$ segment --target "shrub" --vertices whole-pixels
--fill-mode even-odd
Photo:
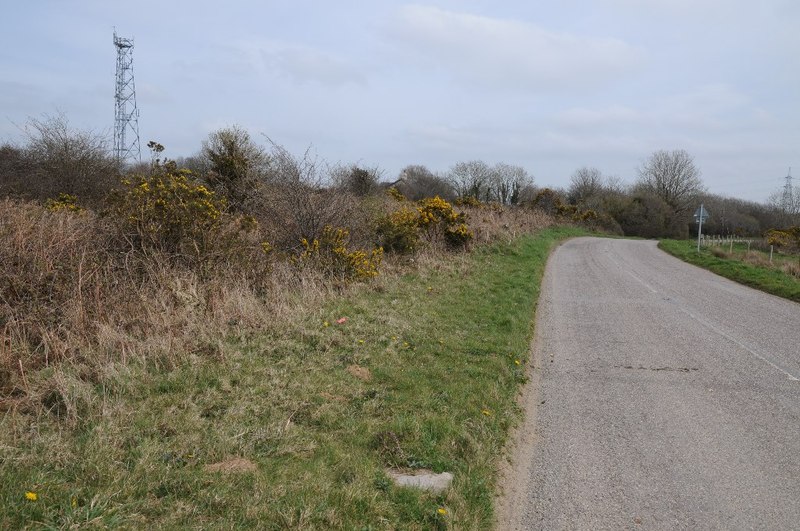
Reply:
[[[156,249],[172,253],[199,255],[204,251],[218,226],[227,202],[197,181],[188,170],[177,169],[174,163],[170,162],[158,167],[151,176],[138,176],[122,181],[123,189],[113,194],[110,212],[112,221],[117,225],[126,240],[136,249]]]
[[[419,200],[428,197],[440,197],[446,200],[453,200],[456,196],[455,191],[451,185],[442,177],[433,173],[426,167],[422,165],[410,165],[402,169],[399,175],[395,185],[403,196],[411,200]]]
[[[573,215],[573,221],[585,223],[589,223],[598,220],[599,217],[596,211],[592,209],[582,210],[584,211],[577,210]]]
[[[464,247],[474,236],[465,222],[466,216],[462,213],[456,213],[451,204],[438,197],[420,200],[418,204],[418,226],[429,231],[437,227],[442,227],[445,241],[450,247],[457,248]]]
[[[24,197],[43,201],[60,193],[65,193],[79,196],[89,205],[97,205],[114,186],[117,178],[116,164],[108,155],[108,142],[104,136],[93,132],[74,129],[63,114],[30,120],[23,129],[27,139],[16,175],[9,176],[9,191]]]
[[[458,206],[480,207],[484,204],[482,202],[473,196],[463,196],[465,197],[460,197],[456,199],[454,203]]]
[[[357,198],[339,189],[326,187],[325,182],[331,177],[318,158],[309,149],[300,156],[295,156],[282,146],[273,143],[269,156],[270,164],[267,179],[268,184],[259,190],[258,205],[252,211],[271,236],[271,242],[280,251],[295,252],[299,241],[304,238],[308,240],[319,239],[325,226],[347,226],[350,230],[352,239],[365,243],[375,241],[368,215],[363,206],[367,198]],[[365,235],[366,227],[369,227],[370,235]]]
[[[407,201],[404,194],[398,190],[395,186],[390,186],[386,191],[386,195],[399,202]]]
[[[418,218],[417,211],[403,207],[379,219],[377,226],[377,233],[383,248],[388,252],[393,252],[402,254],[411,253],[417,248],[419,241]]]
[[[76,213],[81,213],[86,211],[78,205],[78,200],[77,196],[64,193],[58,195],[57,199],[48,199],[45,204],[45,206],[49,211],[53,212],[66,211]]]
[[[364,197],[376,193],[379,185],[380,170],[376,167],[370,168],[363,168],[354,164],[350,166],[331,168],[331,177],[336,187],[340,190],[358,197]]]
[[[433,198],[426,198],[416,202],[416,208],[412,210],[404,206],[379,220],[377,230],[383,248],[390,252],[409,253],[416,249],[423,231],[433,238],[438,232],[451,247],[462,247],[474,236],[465,223],[466,218],[464,214],[455,212],[451,204],[437,196]]]
[[[775,247],[791,249],[794,248],[800,249],[800,226],[783,229],[771,229],[766,232],[767,241],[770,245],[774,245]]]
[[[463,220],[463,215],[456,213],[451,204],[437,196],[437,197],[420,200],[417,204],[418,219],[417,224],[424,229],[442,223],[446,225],[452,224]]]
[[[630,197],[622,197],[608,205],[609,213],[619,224],[625,235],[652,238],[664,237],[673,234],[678,237],[677,232],[670,231],[670,208],[663,200],[656,196],[648,193],[638,193]]]
[[[532,206],[541,210],[551,215],[561,214],[560,207],[564,206],[564,201],[561,195],[555,190],[548,188],[544,188],[537,193],[533,199]]]
[[[257,188],[259,181],[264,175],[270,159],[265,151],[252,140],[248,132],[236,125],[211,133],[203,144],[201,154],[204,164],[210,169],[205,176],[213,188],[227,199],[233,209],[240,211],[249,211],[254,192]]]
[[[465,246],[473,239],[474,235],[467,225],[464,223],[457,223],[446,228],[444,233],[445,239],[449,246],[456,248]]]
[[[349,238],[349,230],[342,228],[335,228],[327,225],[323,230],[321,237],[310,240],[303,238],[301,242],[303,249],[301,253],[294,258],[294,263],[301,265],[312,263],[327,275],[338,277],[348,280],[362,280],[372,278],[378,275],[384,249],[378,247],[369,252],[362,250],[348,250]]]

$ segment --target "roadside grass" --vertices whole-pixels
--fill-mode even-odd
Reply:
[[[71,398],[66,403],[55,400],[50,410],[31,422],[24,411],[5,411],[0,423],[0,529],[98,527],[177,529],[488,529],[491,525],[496,466],[510,428],[521,415],[514,398],[524,380],[539,284],[549,252],[559,240],[586,232],[562,226],[478,250],[474,253],[433,260],[415,272],[369,284],[308,312],[300,321],[244,339],[229,339],[208,355],[195,355],[173,368],[142,364],[108,365],[97,390],[67,367],[58,376],[61,393]],[[439,495],[393,486],[385,469],[451,471],[455,478],[451,489]],[[68,404],[77,423],[68,427],[59,420]],[[102,413],[81,416],[81,409]]]
[[[727,252],[723,249],[703,247],[698,254],[695,242],[685,240],[663,240],[658,244],[661,249],[687,262],[707,269],[715,273],[740,283],[800,303],[800,278],[791,274],[797,264],[796,260],[781,256],[774,256],[774,265],[769,263],[768,255],[760,251],[747,251],[743,246],[735,247],[733,253]]]

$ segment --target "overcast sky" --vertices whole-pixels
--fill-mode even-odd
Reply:
[[[75,127],[109,133],[113,128],[115,51],[111,33],[135,38],[134,68],[142,145],[157,139],[172,157],[194,154],[211,130],[238,123],[260,141],[262,133],[297,153],[311,145],[327,161],[381,166],[388,181],[407,164],[423,164],[435,171],[445,171],[456,161],[476,159],[525,166],[539,185],[566,186],[574,169],[588,164],[631,183],[642,160],[656,149],[685,149],[693,155],[710,192],[762,201],[781,187],[790,165],[800,173],[800,0],[592,0],[528,1],[466,0],[406,2],[389,0],[135,1],[0,0],[0,142],[20,142],[20,128],[30,118],[63,111]]]

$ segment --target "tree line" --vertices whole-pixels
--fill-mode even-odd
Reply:
[[[481,160],[460,161],[444,172],[434,172],[419,163],[406,166],[393,178],[387,179],[379,168],[357,164],[330,165],[316,157],[310,149],[298,157],[268,138],[262,146],[245,130],[235,125],[211,133],[195,155],[174,160],[177,166],[187,168],[228,201],[229,208],[242,213],[260,212],[263,218],[276,220],[276,229],[284,228],[286,239],[306,237],[318,232],[332,216],[359,215],[334,192],[343,191],[350,196],[365,197],[392,186],[410,200],[438,197],[451,201],[494,203],[510,206],[532,206],[557,214],[568,213],[597,220],[597,225],[613,233],[645,237],[687,237],[696,230],[692,214],[702,201],[713,216],[705,224],[708,234],[760,236],[770,229],[799,225],[800,199],[788,205],[777,197],[767,204],[708,193],[692,156],[684,150],[659,150],[648,156],[636,170],[636,180],[630,185],[593,167],[577,168],[564,188],[540,188],[525,167],[503,163],[491,165]],[[98,134],[72,129],[63,115],[32,120],[25,126],[26,140],[23,145],[0,145],[0,195],[44,201],[64,193],[76,196],[89,206],[97,203],[117,186],[122,173],[146,172],[154,161],[123,169],[109,156],[105,139]],[[163,156],[162,145],[152,141],[150,145],[154,160]]]

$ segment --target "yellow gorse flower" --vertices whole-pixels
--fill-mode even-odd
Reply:
[[[350,234],[347,229],[324,226],[321,237],[310,240],[301,237],[300,243],[303,248],[299,255],[292,258],[293,263],[298,264],[313,261],[320,265],[330,273],[337,274],[349,279],[369,279],[377,276],[383,256],[383,250],[380,246],[369,252],[362,250],[349,250],[347,246]]]

